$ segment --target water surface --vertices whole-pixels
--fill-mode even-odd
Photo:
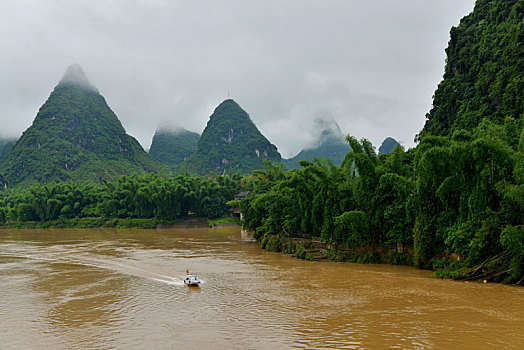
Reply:
[[[184,349],[387,348],[483,349],[504,348],[524,349],[524,288],[497,285],[442,281],[428,277],[428,272],[408,267],[303,261],[278,253],[265,252],[255,243],[241,235],[239,227],[212,229],[114,230],[108,229],[0,230],[0,349]],[[199,289],[187,287],[181,282],[186,268],[197,274],[204,282]]]

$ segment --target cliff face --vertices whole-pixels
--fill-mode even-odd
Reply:
[[[458,27],[451,28],[449,45],[446,50],[447,58],[444,76],[435,93],[432,108],[426,116],[427,120],[420,136],[429,135],[447,135],[458,129],[474,129],[484,117],[499,123],[506,117],[522,118],[524,107],[524,38],[524,26],[523,22],[524,0],[477,0],[473,13],[463,18]]]

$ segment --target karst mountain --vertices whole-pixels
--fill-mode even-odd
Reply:
[[[382,143],[378,150],[379,154],[386,154],[393,153],[394,149],[398,146],[400,145],[395,139],[391,137],[387,137]]]
[[[227,99],[216,108],[210,118],[198,142],[197,151],[181,165],[181,169],[198,174],[206,174],[210,172],[221,174],[232,172],[250,173],[254,170],[264,168],[263,160],[280,163],[281,157],[276,146],[270,143],[258,129],[246,111],[241,108],[238,103],[231,99]]]
[[[41,183],[74,180],[102,181],[104,179],[111,180],[120,175],[141,172],[157,171],[160,166],[148,156],[136,139],[127,134],[121,123],[104,98],[86,76],[79,65],[71,65],[38,112],[32,124],[24,133],[0,165],[0,174],[9,186],[37,182]]]
[[[305,148],[294,157],[283,161],[287,169],[297,169],[302,167],[297,163],[303,160],[311,162],[316,158],[325,160],[327,159],[337,166],[341,165],[346,155],[351,149],[350,145],[345,141],[345,137],[338,124],[332,116],[324,116],[315,120],[315,129],[319,131],[312,146]]]
[[[196,152],[198,141],[200,137],[199,133],[192,132],[183,128],[180,127],[176,128],[158,128],[153,138],[151,146],[148,153],[154,159],[160,162],[170,165],[177,165],[183,162],[190,156]]]

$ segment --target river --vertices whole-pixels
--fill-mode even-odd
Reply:
[[[78,229],[37,230],[0,230],[0,349],[281,349],[294,348],[323,349],[392,348],[477,349],[524,348],[524,288],[493,284],[454,282],[430,278],[429,272],[409,267],[304,261],[283,254],[263,251],[257,244],[242,235],[238,227],[146,230]],[[204,280],[200,288],[184,286],[182,279],[187,268]]]

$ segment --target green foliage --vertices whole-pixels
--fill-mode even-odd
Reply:
[[[446,50],[447,58],[444,76],[434,95],[433,107],[427,115],[427,121],[420,135],[446,135],[461,129],[473,130],[484,117],[501,124],[505,117],[512,117],[521,123],[524,106],[524,45],[524,24],[522,15],[524,11],[524,0],[492,0],[490,1],[477,1],[473,12],[462,19],[459,26],[451,29],[449,45]]]
[[[296,243],[289,241],[285,243],[282,249],[282,251],[286,254],[295,254],[297,251],[297,247]]]
[[[350,211],[342,214],[342,215],[335,218],[335,230],[337,237],[346,237],[345,243],[349,246],[366,246],[372,244],[372,239],[370,236],[369,220],[365,212],[361,211]]]
[[[227,210],[225,203],[239,192],[240,178],[209,177],[205,178],[180,176],[171,178],[150,174],[119,177],[115,182],[105,181],[103,186],[90,183],[63,183],[32,186],[26,189],[18,189],[1,192],[0,209],[2,221],[17,222],[35,221],[40,222],[86,218],[101,218],[106,226],[110,220],[133,219],[153,219],[164,222],[171,222],[182,216],[187,216],[190,211],[202,216],[215,217],[223,216]]]
[[[293,235],[297,234],[308,235],[330,242],[345,243],[349,245],[372,245],[380,243],[383,237],[381,226],[388,226],[387,234],[396,242],[409,243],[411,229],[407,201],[413,190],[412,182],[400,174],[408,174],[411,170],[409,158],[401,148],[393,154],[377,157],[370,143],[366,140],[359,141],[349,137],[353,151],[349,153],[341,167],[317,159],[313,162],[301,161],[302,169],[285,172],[275,172],[275,167],[270,166],[264,171],[254,172],[250,178],[251,193],[241,201],[241,208],[244,215],[244,226],[256,230],[261,233]]]
[[[410,208],[410,204],[409,199],[412,197],[414,190],[413,182],[409,179],[396,173],[386,173],[380,177],[378,188],[375,202],[376,219],[387,240],[392,243],[402,243],[406,245],[412,244],[412,237],[413,219],[409,212]]]
[[[512,229],[523,224],[524,201],[523,180],[521,173],[523,158],[522,153],[517,150],[518,145],[517,140],[520,133],[513,119],[507,117],[502,124],[496,124],[486,119],[471,133],[460,131],[455,132],[451,138],[424,137],[418,147],[415,163],[415,170],[417,177],[417,214],[415,228],[415,257],[418,265],[431,267],[433,257],[435,252],[446,250],[458,254],[463,258],[462,268],[469,274],[468,267],[477,267],[488,277],[497,273],[500,278],[507,278],[507,281],[518,281],[521,270],[515,267],[521,261],[524,249],[519,243],[518,229]]]
[[[315,260],[314,259],[312,255],[302,248],[299,248],[294,254],[294,256],[300,259],[311,261]]]
[[[221,217],[219,218],[208,218],[209,223],[213,226],[221,226],[240,225],[240,221],[238,218],[234,217]]]
[[[5,159],[7,155],[14,146],[16,144],[16,140],[10,139],[0,139],[0,164]]]
[[[399,146],[390,154],[376,155],[371,143],[364,139],[360,141],[348,135],[351,150],[340,168],[320,161],[300,163],[304,168],[281,173],[273,166],[244,178],[243,182],[252,192],[239,203],[244,217],[243,226],[256,230],[265,248],[272,236],[307,236],[328,242],[345,244],[350,247],[371,247],[370,251],[349,256],[344,259],[360,262],[387,261],[391,263],[413,263],[419,267],[442,269],[444,275],[464,278],[481,277],[513,283],[522,283],[522,264],[523,260],[522,232],[524,205],[524,158],[519,150],[521,132],[513,119],[507,117],[502,125],[485,120],[473,131],[458,130],[451,136],[428,136],[423,138],[417,148],[406,152]],[[406,247],[413,246],[414,260],[401,253],[390,257],[379,256],[375,247],[399,243]],[[460,258],[460,263],[442,263],[434,257],[449,253]],[[298,249],[295,254],[304,259],[306,252]]]
[[[451,278],[455,279],[459,278],[465,274],[467,270],[462,262],[454,260],[443,258],[439,258],[433,257],[429,262],[429,266],[434,270],[436,270],[435,277],[440,278]]]
[[[224,101],[216,108],[198,142],[197,152],[180,165],[180,169],[203,175],[213,172],[221,174],[235,172],[249,173],[255,170],[264,168],[263,159],[278,163],[282,159],[276,147],[272,144],[262,135],[248,115],[235,101],[229,99]]]
[[[30,221],[10,222],[3,227],[12,228],[27,228],[31,229],[52,228],[96,228],[100,227],[109,228],[130,228],[151,229],[156,228],[159,226],[168,226],[174,224],[176,221],[168,221],[156,219],[140,219],[136,218],[116,219],[117,218],[109,219],[87,217],[83,218],[59,219],[42,222],[38,221]]]
[[[153,159],[166,164],[173,165],[180,164],[190,156],[196,152],[198,141],[201,135],[184,129],[174,131],[164,130],[160,130],[156,132],[153,138],[149,154]]]
[[[524,278],[524,225],[517,226],[509,226],[505,227],[500,236],[500,244],[510,253],[508,266],[509,266],[508,276],[506,277],[505,282],[511,282],[522,283]]]
[[[282,249],[282,243],[278,236],[274,235],[269,235],[269,237],[266,243],[265,248],[266,249],[269,251],[276,252],[280,252]]]

